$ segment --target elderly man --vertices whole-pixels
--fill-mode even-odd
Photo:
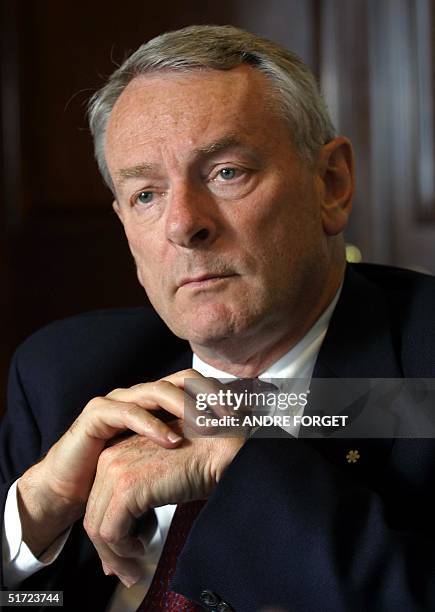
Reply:
[[[119,610],[233,610],[418,610],[435,608],[435,537],[432,516],[435,506],[435,445],[432,440],[364,440],[354,450],[347,440],[268,439],[244,436],[183,438],[179,423],[189,397],[183,381],[191,377],[206,391],[214,378],[371,377],[433,376],[435,369],[434,280],[414,273],[374,266],[346,267],[343,237],[354,188],[352,148],[347,138],[336,136],[312,75],[297,57],[275,44],[235,28],[203,26],[165,34],[143,45],[114,73],[90,104],[90,121],[99,168],[114,194],[114,208],[126,233],[139,280],[160,318],[146,309],[99,311],[56,323],[35,334],[17,350],[10,373],[9,410],[2,427],[2,495],[6,505],[3,532],[3,580],[7,589],[63,589],[66,609]],[[154,413],[159,407],[178,418],[168,424]],[[179,505],[167,537],[175,503]]]

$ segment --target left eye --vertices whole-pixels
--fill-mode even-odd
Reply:
[[[218,174],[222,179],[226,180],[230,180],[236,177],[237,172],[236,168],[227,167],[229,168],[224,168],[220,170]]]
[[[151,202],[153,200],[154,196],[153,192],[149,191],[141,191],[137,197],[137,201],[141,203],[142,204],[147,204]]]

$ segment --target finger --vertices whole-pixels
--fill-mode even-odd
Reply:
[[[134,402],[149,410],[157,410],[162,408],[164,402],[168,402],[165,409],[182,419],[182,412],[176,400],[178,398],[182,398],[182,395],[165,383],[169,383],[179,389],[186,390],[186,383],[190,382],[195,383],[194,392],[197,388],[206,392],[214,392],[219,390],[222,385],[215,379],[205,377],[193,369],[186,369],[161,378],[157,381],[144,383],[140,383],[129,388],[119,388],[114,390],[107,394],[106,398],[128,402]]]
[[[165,379],[161,379],[152,383],[144,383],[129,389],[117,389],[108,394],[107,398],[116,399],[122,402],[129,403],[132,399],[139,406],[148,410],[162,408],[171,414],[181,419],[188,419],[193,416],[195,407],[191,397],[181,389]]]
[[[83,523],[86,531],[102,562],[103,570],[107,575],[115,573],[126,586],[130,586],[139,580],[141,576],[141,569],[135,558],[143,556],[144,552],[142,543],[138,540],[132,542],[128,548],[124,546],[123,550],[118,545],[119,555],[115,550],[112,541],[113,537],[108,529],[103,529],[102,526],[114,495],[113,488],[109,484],[113,479],[109,478],[109,474],[103,461],[103,467],[100,462],[94,482],[88,501]]]
[[[205,381],[209,379],[204,376],[197,371],[192,368],[182,370],[166,376],[161,379],[168,381],[184,390],[186,380],[194,379],[199,380],[203,380]]]
[[[206,381],[215,379],[208,379],[195,370],[191,369],[187,369],[166,376],[156,381],[136,384],[129,388],[119,388],[115,389],[106,395],[107,398],[122,401],[137,403],[148,410],[159,410],[162,406],[156,402],[156,393],[164,392],[170,388],[159,384],[163,381],[170,383],[180,389],[184,389],[186,380],[191,380]],[[177,411],[176,416],[181,416]]]
[[[217,379],[210,377],[205,377],[201,375],[194,370],[191,369],[176,373],[164,379],[170,381],[174,384],[184,385],[184,390],[186,394],[184,402],[185,409],[183,429],[186,437],[199,436],[213,436],[224,433],[226,429],[220,425],[204,424],[204,416],[210,424],[215,419],[224,416],[238,414],[234,410],[234,405],[227,404],[227,387]],[[198,401],[201,400],[201,407]],[[199,397],[202,393],[203,398]]]
[[[136,399],[140,399],[143,391],[158,381],[153,381],[149,382],[139,383],[128,388],[119,388],[115,389],[106,395],[106,397],[111,397],[114,399],[126,399],[126,401],[136,401]],[[182,370],[165,376],[157,380],[165,380],[181,388],[184,388],[184,379],[189,378],[206,379],[203,375],[191,368]]]
[[[163,408],[179,418],[183,418],[183,410],[184,392],[180,385],[175,384],[174,381],[179,382],[182,380],[177,376],[182,374],[181,372],[152,382],[138,384],[126,389],[115,389],[105,396],[110,399],[126,402],[133,402],[148,410],[158,410]],[[193,370],[187,370],[183,372],[196,372]],[[201,375],[197,374],[200,378],[206,380]]]
[[[116,575],[125,586],[130,587],[141,579],[143,574],[139,561],[133,558],[120,557],[113,552],[101,538],[90,538],[102,562],[103,570],[106,569],[108,575]],[[142,545],[139,541],[139,545],[142,546]]]
[[[151,383],[143,383],[127,389],[115,389],[105,397],[125,402],[134,402],[148,410],[163,408],[168,412],[184,420],[191,432],[197,431],[199,435],[212,435],[216,429],[211,428],[198,430],[196,426],[196,417],[202,413],[198,411],[195,401],[199,391],[207,394],[216,393],[223,387],[217,380],[210,378],[205,378],[194,370],[190,369],[179,372]],[[210,415],[221,416],[225,414],[229,414],[229,410],[223,405],[213,407],[208,411]],[[185,392],[175,384],[184,385]],[[191,381],[191,385],[184,384],[187,380]],[[165,431],[166,435],[171,439],[169,432]],[[174,445],[178,440],[174,435]],[[160,441],[154,440],[161,445]]]
[[[148,438],[161,446],[172,448],[182,440],[181,436],[177,434],[166,424],[135,403],[116,401],[106,398],[98,398],[98,401],[91,400],[83,411],[78,420],[88,436],[102,440],[108,440],[122,431],[129,429],[140,435]]]
[[[108,456],[107,451],[103,451],[98,463],[94,482],[87,501],[85,513],[83,520],[84,527],[92,542],[96,542],[100,537],[100,526],[103,519],[105,510],[109,504],[113,493],[112,479],[109,476],[104,457]]]
[[[102,563],[102,567],[103,571],[106,576],[113,575],[113,571],[108,565],[103,562]]]
[[[121,558],[128,558],[143,557],[145,552],[143,544],[138,537],[132,536],[132,529],[137,517],[132,512],[129,508],[127,499],[125,496],[121,499],[113,495],[104,514],[100,527],[100,534],[107,545],[114,554]]]
[[[199,393],[207,395],[206,401],[209,396],[217,396],[221,400],[208,406],[207,412],[218,417],[237,413],[237,409],[232,401],[232,392],[231,388],[228,396],[228,383],[223,383],[217,379],[212,377],[205,377],[193,369],[188,369],[173,374],[163,379],[183,388],[189,395],[196,399]]]
[[[185,437],[196,437],[197,435],[211,437],[221,436],[226,437],[245,437],[250,428],[243,427],[242,420],[247,411],[251,409],[245,405],[249,400],[252,383],[250,380],[235,380],[225,384],[214,378],[204,378],[200,380],[186,380],[185,389],[195,399],[197,411],[196,426],[184,428]]]

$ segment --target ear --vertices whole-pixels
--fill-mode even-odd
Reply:
[[[352,200],[355,188],[354,169],[354,159],[352,145],[346,137],[337,137],[322,147],[318,159],[318,171],[323,187],[323,199],[321,209],[323,227],[326,235],[333,236],[342,232],[347,224],[352,205]]]
[[[118,203],[117,200],[114,200],[112,204],[112,207],[122,224],[123,224],[122,212]]]

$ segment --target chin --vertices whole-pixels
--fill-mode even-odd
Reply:
[[[162,317],[173,333],[179,337],[193,343],[197,344],[206,345],[215,343],[225,339],[234,334],[238,326],[235,323],[234,316],[228,308],[224,308],[214,309],[207,308],[203,309],[191,309],[186,317],[186,311],[175,316]]]
[[[190,342],[190,343],[205,346],[212,346],[218,344],[234,334],[233,333],[229,325],[217,325],[214,323],[204,327],[200,325],[184,326],[173,326],[171,329],[176,335]]]
[[[235,300],[229,295],[226,302],[221,299],[217,300],[192,301],[188,300],[172,305],[175,307],[162,309],[155,307],[166,324],[175,335],[192,343],[204,345],[212,345],[232,338],[243,337],[249,329],[257,326],[259,321],[264,318],[264,311],[255,300],[248,301],[239,299]]]

